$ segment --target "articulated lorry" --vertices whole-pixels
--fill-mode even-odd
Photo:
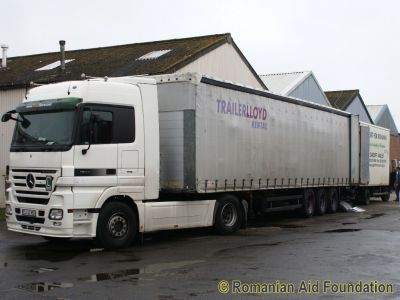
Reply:
[[[139,77],[103,78],[50,84],[31,89],[19,107],[3,115],[2,121],[15,120],[16,124],[10,152],[10,186],[6,203],[6,222],[9,230],[42,236],[49,240],[80,237],[95,238],[105,247],[115,248],[129,245],[138,234],[151,231],[195,227],[214,227],[219,234],[231,233],[246,225],[248,216],[257,213],[291,209],[299,210],[306,217],[336,212],[340,196],[355,196],[367,203],[370,196],[380,196],[384,201],[388,200],[389,170],[389,130],[359,122],[359,117],[335,109],[195,74]]]

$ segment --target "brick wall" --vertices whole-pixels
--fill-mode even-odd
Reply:
[[[400,136],[398,135],[391,135],[390,138],[390,160],[397,159],[395,160],[400,160]]]

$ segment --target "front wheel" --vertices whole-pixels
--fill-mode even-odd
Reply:
[[[105,205],[102,209],[99,216],[98,221],[96,235],[96,239],[100,245],[106,248],[113,249],[125,247],[129,245],[133,242],[137,232],[138,222],[135,214],[131,208],[127,204],[120,202],[112,202]]]
[[[227,195],[220,198],[217,203],[217,211],[216,211],[214,227],[216,232],[219,234],[230,234],[236,232],[240,227],[242,223],[243,215],[241,205],[238,198],[232,195]]]

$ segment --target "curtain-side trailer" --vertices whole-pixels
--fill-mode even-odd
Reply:
[[[95,79],[52,84],[31,89],[20,107],[4,115],[1,121],[16,120],[16,127],[10,151],[10,173],[11,185],[6,203],[6,217],[8,229],[43,236],[47,239],[79,237],[94,237],[105,247],[122,247],[132,242],[136,234],[150,231],[191,227],[214,226],[218,233],[233,233],[246,223],[249,212],[264,212],[288,209],[299,209],[307,217],[337,210],[340,195],[349,192],[365,196],[364,190],[372,191],[371,182],[365,170],[365,131],[356,116],[328,107],[194,74],[172,75],[154,76],[154,78],[130,77]],[[379,181],[379,192],[384,194],[385,182]]]
[[[370,197],[380,197],[384,201],[388,201],[390,193],[389,181],[390,179],[390,161],[389,157],[390,153],[390,130],[371,124],[360,122],[360,185],[358,191],[358,199],[364,204],[368,204]]]

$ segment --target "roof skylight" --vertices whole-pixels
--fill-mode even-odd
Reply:
[[[173,49],[169,49],[167,50],[162,50],[152,51],[136,59],[137,60],[147,60],[156,59],[170,52]]]
[[[52,63],[44,66],[35,70],[36,71],[42,71],[51,70],[56,68],[60,66],[60,64],[61,64],[59,60],[57,61]],[[66,61],[65,59],[65,64],[69,63],[70,62],[76,60],[74,59],[67,59]]]

